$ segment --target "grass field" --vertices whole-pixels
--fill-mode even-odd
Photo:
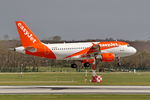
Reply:
[[[0,100],[150,100],[150,95],[0,95]]]
[[[107,72],[103,73],[98,73],[103,75],[103,82],[101,83],[92,83],[90,82],[91,76],[91,72],[88,73],[88,80],[89,81],[85,82],[85,73],[77,72],[65,72],[67,73],[61,72],[39,72],[35,73],[22,73],[24,74],[16,73],[0,73],[0,85],[150,85],[150,72],[139,72],[135,73],[121,72],[110,72],[112,73]]]
[[[139,72],[135,73],[119,72],[115,72],[107,73],[109,72],[102,73],[98,73],[101,74],[103,77],[103,83],[92,83],[89,81],[91,78],[91,73],[88,73],[88,81],[86,82],[84,81],[85,75],[85,73],[73,72],[65,72],[67,73],[61,72],[38,72],[36,73],[22,73],[24,74],[16,73],[0,73],[0,85],[150,85],[150,72]],[[138,95],[133,94],[129,95],[117,95],[93,94],[89,94],[85,95],[77,94],[70,94],[60,95],[62,94],[56,95],[43,95],[37,94],[39,95],[0,95],[0,100],[43,100],[150,100],[150,95],[142,95],[138,94]]]

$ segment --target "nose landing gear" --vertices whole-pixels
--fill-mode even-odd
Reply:
[[[117,57],[117,65],[119,66],[123,65],[121,63],[120,57]]]

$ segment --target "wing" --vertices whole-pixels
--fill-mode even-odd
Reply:
[[[80,56],[81,58],[84,57],[94,57],[100,54],[101,50],[100,49],[100,45],[98,44],[91,43],[94,44],[90,47],[85,49],[73,54],[66,57],[67,58],[75,57],[76,56]]]

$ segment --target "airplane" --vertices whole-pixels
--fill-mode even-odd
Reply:
[[[118,61],[119,66],[120,64],[120,58],[128,56],[133,55],[137,52],[136,49],[129,44],[125,42],[119,41],[98,42],[90,42],[68,43],[64,43],[46,44],[41,42],[28,27],[23,21],[16,21],[16,24],[20,38],[22,45],[23,46],[17,47],[14,50],[17,52],[29,55],[37,56],[51,59],[60,60],[78,60],[82,62],[84,66],[85,67],[89,67],[90,65],[92,66],[93,76],[93,83],[96,76],[97,76],[95,71],[96,69],[97,64],[96,62],[97,60],[103,62],[111,62],[115,60],[116,58]],[[72,68],[76,68],[78,65],[74,63],[70,65]]]

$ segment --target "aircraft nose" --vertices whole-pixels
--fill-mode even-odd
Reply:
[[[137,51],[133,46],[131,50],[133,55],[134,54],[137,52]]]

